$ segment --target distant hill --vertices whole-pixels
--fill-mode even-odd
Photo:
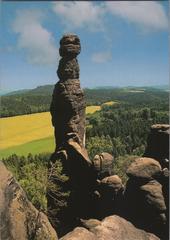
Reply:
[[[33,113],[49,111],[54,85],[45,85],[43,86],[39,86],[34,89],[25,89],[17,91],[11,92],[1,97],[1,117],[6,117]],[[165,87],[161,86],[156,88],[152,87],[136,87],[131,86],[127,87],[120,88],[116,87],[104,87],[92,89],[84,89],[86,100],[86,105],[97,105],[99,106],[106,102],[115,101],[121,101],[125,102],[135,101],[139,102],[143,101],[143,103],[150,100],[155,101],[159,98],[163,98],[168,97],[167,86],[165,92]],[[138,97],[140,93],[140,98]]]
[[[30,91],[32,89],[21,89],[23,90],[18,90],[6,93],[7,94],[3,94],[1,95],[8,96],[20,94],[24,94]]]
[[[163,90],[168,90],[170,87],[169,85],[159,85],[155,86],[151,86],[153,87],[151,88]]]
[[[0,96],[2,96],[7,94],[12,91],[7,90],[4,90],[0,89]]]
[[[54,87],[54,85],[50,84],[48,85],[39,86],[33,89],[26,89],[18,90],[6,93],[5,92],[0,94],[1,95],[5,96],[18,95],[22,94],[37,95],[51,95],[53,91]],[[121,87],[117,86],[98,86],[94,88],[85,88],[85,90],[110,90],[114,89],[129,90],[138,90],[136,91],[143,90],[163,90],[167,91],[169,89],[169,85],[158,85],[154,86],[138,86],[140,87],[132,86]]]
[[[52,93],[54,86],[55,85],[45,85],[43,86],[39,86],[33,89],[28,89],[18,90],[10,92],[6,93],[8,94],[2,94],[5,96],[18,95],[22,94],[21,95],[25,94],[34,95],[34,94],[39,95],[47,95]]]
[[[54,85],[47,85],[43,86],[39,86],[34,89],[31,90],[27,93],[34,95],[34,94],[39,95],[51,95],[53,91],[54,87]]]
[[[40,112],[44,112],[49,111],[49,108],[53,91],[54,85],[47,85],[43,86],[40,86],[34,89],[19,90],[17,91],[11,92],[3,96],[1,96],[1,117],[5,117],[21,115],[35,113]]]

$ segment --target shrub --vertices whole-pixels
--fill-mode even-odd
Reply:
[[[48,179],[48,169],[47,167],[49,163],[50,154],[44,154],[34,155],[30,154],[26,157],[22,156],[18,156],[14,154],[3,160],[8,169],[12,172],[14,176],[25,191],[29,200],[31,201],[36,208],[42,211],[47,212],[47,200],[46,196],[47,188],[53,190],[57,194],[58,204],[58,208],[59,208],[66,204],[65,201],[65,197],[69,194],[63,191],[63,188],[59,185],[67,180],[67,178],[62,172],[62,167],[61,162],[57,161],[54,169],[53,176],[57,177],[60,181],[56,184],[52,183],[51,179]]]

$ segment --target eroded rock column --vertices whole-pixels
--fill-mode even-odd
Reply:
[[[156,125],[152,125],[150,131],[147,141],[147,146],[145,151],[144,156],[149,157],[151,157],[159,161],[162,167],[165,168],[169,168],[169,143],[170,129],[170,125],[166,124],[154,124]]]
[[[76,56],[80,53],[81,47],[79,37],[73,34],[67,34],[69,35],[64,35],[60,41],[60,47],[59,52],[61,57],[58,68],[57,73],[59,80],[55,86],[52,98],[51,108],[50,109],[52,117],[52,121],[55,131],[56,148],[51,158],[51,161],[49,167],[49,174],[50,182],[57,187],[58,181],[54,171],[56,163],[60,160],[63,168],[63,173],[68,176],[69,180],[64,189],[69,191],[70,195],[67,204],[67,208],[61,213],[57,213],[56,209],[58,209],[58,197],[55,191],[54,191],[49,188],[47,192],[48,206],[48,210],[49,216],[54,227],[59,231],[59,235],[61,235],[76,225],[76,221],[82,217],[87,218],[91,211],[91,197],[95,183],[95,176],[93,168],[84,145],[85,127],[85,104],[84,93],[80,86],[79,73],[79,65]],[[61,220],[59,224],[55,221],[57,219]]]
[[[129,178],[126,185],[126,190],[124,195],[125,201],[125,205],[124,216],[137,226],[149,232],[152,232],[157,235],[163,240],[168,240],[168,216],[166,200],[164,192],[163,185],[161,184],[161,180],[163,177],[164,172],[161,167],[160,163],[156,159],[143,157],[142,158],[138,158],[133,161],[128,168],[126,172]]]
[[[55,86],[52,99],[51,107],[50,109],[52,117],[52,122],[55,129],[56,150],[60,149],[70,137],[71,134],[76,136],[78,143],[83,146],[85,130],[85,105],[84,94],[80,86],[79,73],[79,66],[78,62],[76,58],[79,53],[81,49],[80,42],[79,38],[75,35],[71,34],[67,34],[69,35],[64,35],[60,42],[60,47],[59,52],[61,57],[58,68],[57,73],[60,80]]]

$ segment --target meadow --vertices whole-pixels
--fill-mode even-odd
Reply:
[[[55,147],[55,143],[53,133],[54,135],[54,130],[51,123],[51,116],[49,112],[45,112],[41,113],[38,113],[26,115],[4,118],[0,119],[0,124],[1,128],[0,135],[1,157],[7,157],[12,154],[22,155],[26,156],[30,152],[33,154],[44,153],[49,152],[53,152]],[[86,109],[86,114],[92,114],[95,112],[100,110],[102,108],[99,106],[88,106]]]
[[[110,101],[103,103],[102,106],[108,106],[117,105],[121,103],[117,101],[116,101]]]
[[[114,143],[117,141],[117,146],[119,142],[119,147],[116,146],[117,149],[124,147],[124,151],[125,153],[129,145],[137,146],[133,144],[135,134],[135,142],[139,142],[137,145],[143,146],[145,139],[144,134],[146,135],[149,128],[153,123],[166,123],[168,112],[168,100],[169,94],[164,90],[151,89],[147,88],[144,92],[144,89],[131,89],[85,89],[87,106],[86,111],[88,117],[87,140],[92,137],[109,135]],[[51,117],[49,112],[49,108],[51,99],[51,90],[47,93],[29,93],[7,96],[2,97],[2,107],[0,123],[0,139],[1,157],[7,157],[14,153],[18,155],[27,155],[28,153],[37,154],[45,152],[53,152],[55,147],[54,138],[54,130],[51,123]],[[137,125],[143,126],[144,132],[139,135],[140,129],[134,130]],[[134,121],[131,127],[128,118],[130,111],[134,116],[130,116],[130,120],[133,117]],[[147,128],[145,123],[144,121],[147,121]],[[127,135],[130,140],[127,141]],[[126,132],[125,136],[121,135]],[[43,89],[47,89],[46,85]],[[123,150],[121,150],[121,154],[123,154]],[[22,106],[18,105],[22,103]],[[33,113],[34,111],[39,113]],[[128,136],[132,134],[130,138]]]

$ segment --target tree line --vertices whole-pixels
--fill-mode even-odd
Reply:
[[[163,123],[168,124],[169,120],[168,105],[166,101],[161,101],[161,99],[157,99],[154,101],[148,101],[144,103],[142,98],[138,97],[135,101],[123,102],[117,105],[110,106],[104,105],[102,106],[102,110],[93,114],[87,116],[87,124],[86,135],[87,147],[89,152],[92,159],[99,150],[103,151],[106,150],[112,154],[116,157],[123,156],[127,154],[142,155],[146,147],[147,139],[150,129],[151,125],[158,123]]]
[[[114,88],[110,89],[84,89],[85,96],[86,100],[86,106],[93,105],[101,105],[106,102],[111,101],[115,101],[113,100],[119,101],[122,103],[134,104],[143,107],[147,105],[155,107],[159,106],[159,110],[164,110],[164,106],[167,105],[168,107],[168,93],[164,91],[159,90],[147,89],[143,92],[132,92],[128,89],[118,88]],[[3,96],[1,98],[1,109],[0,111],[1,117],[7,117],[33,113],[44,112],[49,111],[52,95],[52,87],[44,86],[45,87],[40,87],[34,90],[23,93],[11,95]]]

